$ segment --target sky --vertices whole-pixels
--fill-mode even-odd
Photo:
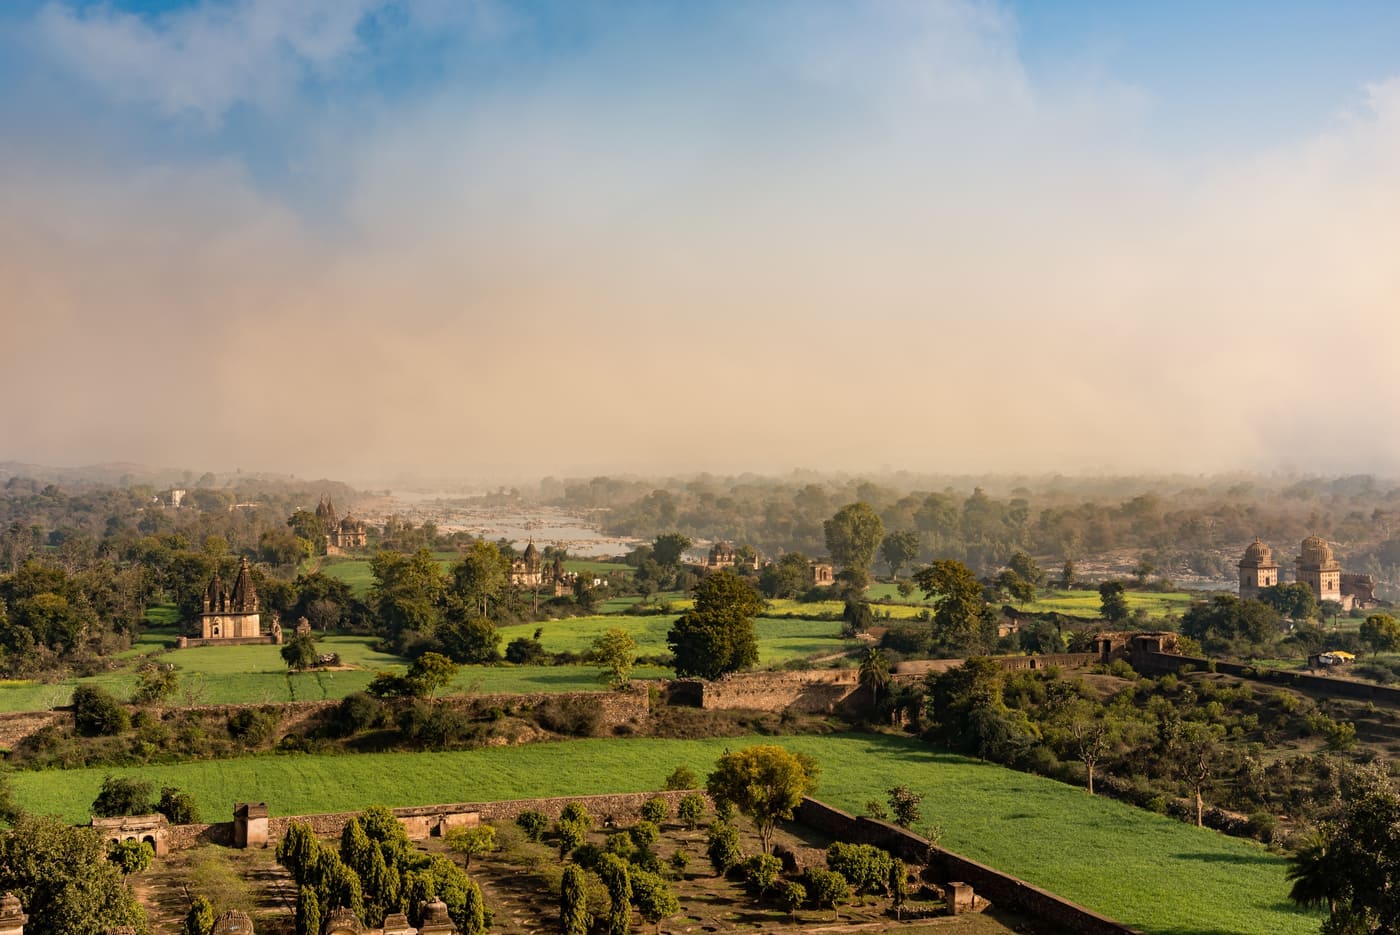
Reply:
[[[1390,2],[995,3],[970,0],[781,0],[628,2],[469,0],[9,0],[0,13],[0,459],[71,465],[113,460],[213,470],[275,470],[365,482],[409,475],[490,479],[551,475],[758,470],[1400,472],[1400,383],[1391,372],[1400,343],[1400,5]]]

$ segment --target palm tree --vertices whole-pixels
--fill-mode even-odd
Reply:
[[[877,707],[881,697],[891,682],[890,667],[888,659],[881,649],[871,646],[865,652],[859,665],[858,683],[861,688],[869,691],[872,710]]]
[[[1292,884],[1288,898],[1303,907],[1312,908],[1325,905],[1332,914],[1349,889],[1349,884],[1333,851],[1331,835],[1324,831],[1315,833],[1293,856],[1286,877]]]

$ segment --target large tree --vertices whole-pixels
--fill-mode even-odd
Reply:
[[[884,525],[879,515],[868,503],[856,502],[843,507],[830,519],[822,523],[826,547],[834,563],[842,569],[867,574],[884,535]]]
[[[917,559],[921,546],[921,538],[918,532],[913,530],[900,530],[886,535],[880,547],[880,555],[889,567],[892,577],[897,577],[901,568],[912,563]]]
[[[678,565],[683,554],[692,545],[692,539],[682,534],[673,532],[656,536],[652,546],[652,556],[657,563],[663,567],[673,569]]]
[[[819,770],[811,756],[794,754],[777,745],[756,745],[722,755],[707,778],[706,789],[716,802],[729,803],[753,822],[765,853],[770,852],[773,829],[778,821],[791,819],[802,798],[814,790]]]
[[[935,607],[933,621],[937,636],[946,643],[966,638],[974,633],[986,608],[982,585],[967,566],[955,560],[939,560],[915,572],[914,580],[924,592],[925,598],[932,601]]]
[[[426,547],[412,555],[382,550],[371,559],[371,570],[375,580],[371,592],[383,628],[393,638],[409,630],[431,635],[439,618],[443,593],[443,579],[440,567]]]
[[[452,569],[451,592],[465,605],[472,608],[478,616],[490,617],[491,604],[497,601],[507,588],[510,574],[510,562],[501,552],[497,545],[483,539],[475,542],[459,562]]]
[[[1125,595],[1125,588],[1121,581],[1106,581],[1099,585],[1098,589],[1101,597],[1101,613],[1103,617],[1111,622],[1117,623],[1127,618],[1129,611]]]
[[[752,619],[764,606],[762,598],[747,580],[728,569],[722,569],[705,577],[694,589],[694,607],[676,620],[666,638],[674,657],[674,667],[678,676],[713,679],[727,673],[750,667],[757,662],[757,646]]]
[[[1377,656],[1381,651],[1394,652],[1400,645],[1400,622],[1390,615],[1382,613],[1375,613],[1368,616],[1361,625],[1359,633],[1361,641],[1370,647]]]
[[[95,933],[124,924],[143,935],[148,931],[144,913],[122,877],[120,870],[106,859],[106,844],[93,828],[70,826],[55,817],[22,816],[14,827],[0,836],[0,889],[17,895],[29,917],[28,930],[41,933]]]

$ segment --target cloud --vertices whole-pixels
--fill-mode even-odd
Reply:
[[[308,174],[336,179],[333,211],[303,212],[235,155],[122,164],[15,143],[0,164],[0,308],[25,309],[11,331],[24,353],[0,368],[0,391],[11,399],[43,385],[42,403],[0,415],[11,456],[76,461],[119,457],[203,467],[279,467],[364,478],[403,470],[554,474],[580,469],[784,469],[797,463],[842,469],[1025,470],[1297,468],[1335,470],[1400,468],[1400,445],[1379,428],[1400,412],[1400,387],[1382,378],[1399,335],[1400,276],[1390,255],[1400,233],[1400,82],[1374,85],[1366,107],[1283,147],[1184,165],[1144,143],[1151,107],[1143,92],[1105,80],[1060,92],[1037,86],[1021,64],[1014,21],[987,3],[723,4],[689,19],[690,4],[611,8],[586,20],[574,42],[497,30],[492,81],[450,75],[395,107],[300,108],[299,152]],[[140,20],[108,10],[48,9],[107,50],[113,93],[202,119],[275,93],[261,79],[340,68],[366,52],[364,4],[325,23],[252,1]],[[163,87],[212,61],[190,105]],[[265,64],[246,68],[233,50],[245,43]]]
[[[297,86],[304,77],[327,74],[364,48],[359,31],[366,19],[392,5],[388,0],[299,0],[293,4],[274,0],[201,0],[197,4],[152,16],[124,12],[106,4],[81,8],[55,2],[42,8],[36,22],[37,35],[52,54],[105,92],[120,100],[154,105],[168,115],[193,114],[215,120],[241,102],[270,103]]]

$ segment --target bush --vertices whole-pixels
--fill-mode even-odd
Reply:
[[[548,665],[552,660],[551,654],[547,652],[538,640],[524,637],[520,637],[510,641],[505,650],[505,657],[508,662],[519,665]]]
[[[766,854],[758,854],[747,859],[742,865],[742,872],[747,885],[756,895],[761,896],[776,885],[781,874],[782,864],[779,858]]]
[[[107,860],[118,867],[123,876],[142,872],[149,868],[154,857],[154,852],[150,845],[143,841],[133,840],[124,840],[109,846]]]
[[[836,842],[828,847],[827,858],[828,867],[845,879],[856,893],[876,892],[882,890],[888,881],[893,860],[888,853],[871,845]]]
[[[643,819],[654,824],[659,825],[669,817],[670,810],[668,801],[664,797],[656,796],[646,800],[641,807],[640,814]]]
[[[555,733],[580,737],[594,736],[598,733],[601,723],[601,712],[596,701],[575,697],[553,697],[539,704],[534,711],[536,722],[545,729]]]
[[[101,687],[89,684],[80,684],[73,692],[72,701],[76,731],[83,736],[113,736],[126,731],[131,723],[128,712],[117,698]]]
[[[336,707],[332,716],[332,725],[337,736],[346,737],[380,726],[383,722],[385,713],[384,705],[366,692],[354,692],[343,699]]]
[[[673,854],[670,860],[670,865],[677,874],[684,874],[689,864],[690,856],[688,852],[683,848],[678,848]]]
[[[668,791],[680,791],[698,788],[700,781],[694,770],[684,765],[680,765],[669,774],[664,783],[664,789]]]
[[[740,839],[738,830],[733,824],[717,821],[710,826],[707,847],[707,855],[717,874],[723,876],[739,864],[744,859],[739,844]]]
[[[636,847],[643,850],[651,848],[659,839],[660,831],[656,824],[647,820],[641,820],[629,829],[629,836]]]
[[[192,796],[177,787],[166,786],[161,788],[160,797],[156,805],[156,811],[166,817],[170,824],[191,824],[199,822],[199,814],[197,806]]]
[[[565,820],[577,822],[587,830],[594,826],[593,818],[585,805],[581,802],[571,801],[565,805],[561,813],[561,820]]]
[[[529,840],[533,842],[540,842],[549,824],[547,816],[537,810],[527,810],[517,815],[515,822],[524,832]]]
[[[114,777],[109,775],[104,778],[100,791],[91,806],[93,815],[99,817],[114,817],[149,814],[152,810],[153,787],[151,783],[135,779]]]
[[[794,881],[789,881],[780,885],[778,889],[779,900],[791,916],[807,901],[808,894],[804,886]]]
[[[679,801],[677,808],[677,818],[691,828],[695,828],[703,817],[706,809],[706,800],[704,796],[698,793],[693,793],[685,796]]]
[[[232,737],[249,745],[261,745],[272,740],[278,730],[278,717],[271,712],[259,709],[248,708],[239,711],[228,719],[228,731]]]
[[[850,889],[845,879],[839,873],[816,867],[808,869],[804,875],[804,885],[813,905],[817,908],[830,908],[835,910],[837,906],[850,898]]]

